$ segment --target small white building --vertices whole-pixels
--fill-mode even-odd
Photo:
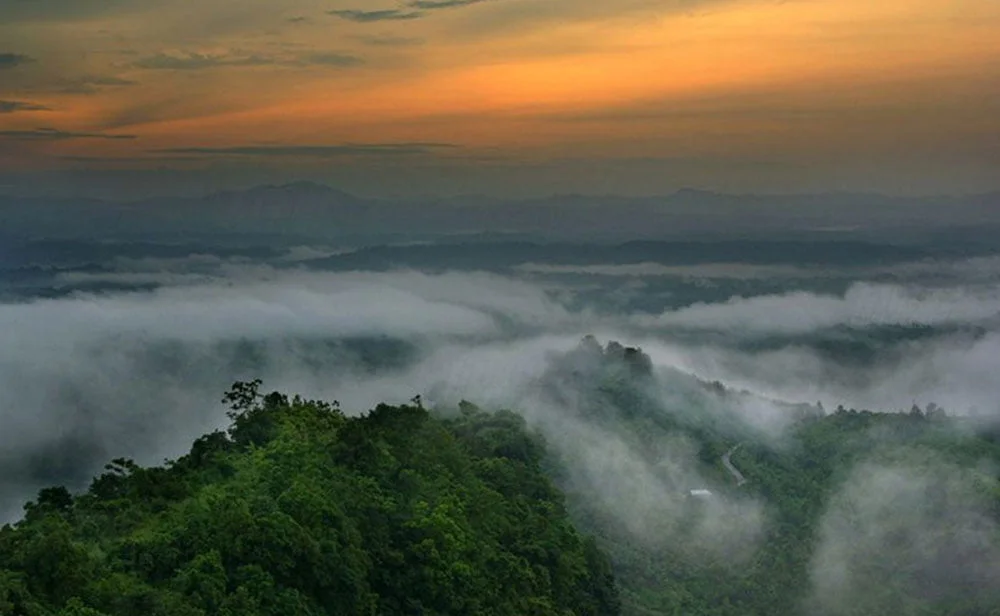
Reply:
[[[714,495],[710,490],[704,489],[691,489],[688,496],[701,498],[710,497]]]

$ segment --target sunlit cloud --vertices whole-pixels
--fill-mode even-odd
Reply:
[[[32,141],[59,141],[81,139],[120,140],[132,140],[137,139],[137,135],[66,131],[53,128],[39,128],[31,130],[0,130],[0,139]]]
[[[26,55],[8,52],[2,52],[0,55],[0,70],[13,68],[33,61],[33,59]]]
[[[396,9],[389,9],[387,10],[374,10],[370,11],[358,10],[337,10],[329,11],[329,14],[350,21],[361,23],[368,23],[384,21],[405,21],[418,19],[424,15],[417,11],[408,11]]]
[[[370,156],[404,156],[428,154],[438,151],[460,147],[454,144],[440,143],[414,142],[410,143],[347,144],[329,145],[296,145],[213,147],[188,147],[154,150],[158,153],[209,156],[289,157],[301,157],[324,158],[365,155]]]
[[[530,170],[546,164],[562,180],[557,190],[597,189],[560,160],[587,160],[605,169],[603,186],[632,193],[665,192],[695,183],[722,190],[852,189],[904,192],[992,189],[999,153],[988,137],[1000,129],[1000,90],[992,76],[1000,66],[1000,7],[990,0],[963,0],[959,11],[948,0],[867,2],[856,0],[776,3],[762,0],[673,1],[625,0],[591,3],[563,0],[411,0],[385,5],[295,0],[281,6],[253,1],[235,14],[229,4],[210,0],[193,7],[170,0],[146,3],[49,2],[0,6],[0,35],[10,48],[0,54],[5,77],[0,100],[34,102],[59,111],[52,121],[91,133],[126,127],[160,150],[196,144],[217,149],[248,143],[334,143],[449,141],[492,151],[508,163],[490,165],[494,187],[526,186]],[[59,155],[115,157],[92,139],[92,152],[38,152],[31,166],[58,169]],[[11,124],[25,114],[7,112],[1,129],[22,131],[31,127]],[[622,165],[629,158],[647,163]]]
[[[0,114],[11,113],[35,111],[51,111],[51,108],[46,106],[35,103],[22,101],[14,101],[0,100]]]

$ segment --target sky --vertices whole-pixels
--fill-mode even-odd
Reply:
[[[1000,3],[992,0],[287,0],[5,0],[0,3],[0,189],[49,184],[139,183],[154,193],[296,179],[321,180],[361,194],[541,194],[557,192],[661,194],[687,186],[732,192],[877,191],[898,194],[971,193],[996,189],[1000,162]]]

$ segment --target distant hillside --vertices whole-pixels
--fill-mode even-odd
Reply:
[[[575,446],[557,433],[573,423],[568,417],[545,432],[561,461],[561,485],[567,491],[570,511],[582,530],[596,534],[600,546],[609,552],[621,587],[625,614],[679,614],[723,616],[822,615],[993,615],[1000,609],[1000,476],[1000,431],[981,430],[933,405],[901,414],[839,408],[828,414],[808,405],[786,405],[668,371],[656,376],[642,350],[587,339],[573,352],[555,359],[543,382],[585,428],[572,434],[598,434],[601,440]],[[764,402],[786,419],[765,430],[747,420]]]
[[[929,248],[837,240],[818,243],[806,241],[726,240],[721,239],[716,241],[635,241],[618,244],[547,243],[522,241],[475,242],[444,242],[424,245],[374,246],[306,262],[310,268],[328,270],[386,270],[398,268],[507,270],[526,264],[545,266],[572,265],[636,265],[645,264],[688,265],[704,263],[781,264],[792,263],[805,266],[844,267],[902,262],[944,255]]]
[[[505,200],[479,197],[401,201],[365,199],[311,181],[215,193],[202,197],[160,197],[127,203],[86,199],[0,196],[0,229],[8,235],[110,238],[145,237],[169,238],[244,235],[321,239],[399,236],[411,239],[482,234],[525,234],[552,239],[620,241],[626,238],[761,237],[810,240],[891,238],[898,242],[932,239],[957,243],[990,243],[988,231],[1000,228],[1000,193],[955,197],[900,198],[874,194],[730,195],[687,189],[670,195],[649,197],[558,195],[541,199]]]

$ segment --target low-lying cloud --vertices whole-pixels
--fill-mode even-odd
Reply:
[[[917,613],[913,607],[940,606],[967,603],[996,593],[996,580],[1000,579],[1000,549],[996,546],[1000,531],[980,488],[996,481],[973,470],[964,470],[918,454],[918,458],[892,463],[865,463],[857,467],[834,496],[819,528],[819,544],[810,567],[813,591],[809,613],[836,615],[844,614]],[[899,596],[913,598],[914,606],[896,604]],[[896,592],[885,592],[889,586]]]
[[[642,346],[653,359],[655,379],[648,392],[667,413],[683,413],[691,404],[764,433],[781,434],[788,414],[776,401],[840,404],[883,410],[908,409],[913,402],[936,402],[955,414],[975,407],[985,416],[996,417],[1000,390],[992,370],[1000,347],[1000,334],[988,318],[995,307],[996,290],[978,287],[948,292],[867,284],[854,287],[843,297],[791,293],[672,311],[657,316],[602,313],[568,305],[572,287],[554,289],[511,277],[477,272],[426,274],[412,271],[324,273],[287,269],[318,249],[301,249],[269,265],[202,254],[183,259],[118,260],[111,271],[66,272],[57,281],[70,287],[98,283],[162,285],[154,291],[94,294],[74,291],[68,297],[0,305],[0,465],[5,469],[0,488],[5,517],[15,516],[21,502],[44,484],[67,483],[79,489],[108,458],[127,455],[149,464],[180,454],[195,436],[224,423],[218,397],[235,380],[261,377],[269,388],[341,401],[345,409],[358,412],[382,401],[403,402],[420,393],[430,404],[453,405],[466,398],[488,408],[514,408],[524,413],[572,463],[574,483],[605,496],[601,502],[636,536],[654,536],[653,530],[683,523],[688,488],[727,489],[717,479],[701,474],[682,438],[663,451],[640,451],[632,436],[580,417],[571,387],[554,397],[541,381],[558,357],[574,349],[585,334]],[[807,336],[835,325],[858,326],[916,322],[932,325],[973,321],[985,329],[978,334],[957,333],[899,343],[875,365],[851,365],[826,357],[808,344]],[[753,545],[764,517],[757,504],[735,499],[720,503],[709,527],[685,531],[723,552],[737,545]],[[794,335],[776,347],[753,350],[738,345],[746,332]],[[693,377],[752,393],[715,399]],[[678,335],[686,329],[701,332],[715,327],[703,338]]]
[[[353,358],[344,358],[334,343],[348,338],[401,339],[424,348],[447,340],[498,338],[505,326],[489,311],[504,310],[509,318],[541,323],[559,315],[535,289],[509,281],[457,275],[432,278],[411,272],[376,278],[360,275],[320,276],[284,274],[263,270],[244,279],[165,288],[153,292],[75,296],[64,299],[0,305],[0,426],[0,464],[4,469],[0,498],[8,518],[21,500],[46,483],[58,482],[78,487],[110,457],[128,454],[150,464],[180,453],[193,437],[221,423],[217,398],[234,380],[264,377],[270,387],[333,398],[360,378]],[[502,292],[504,299],[487,309],[485,290]],[[374,404],[382,392],[369,388],[357,403]],[[419,392],[411,388],[401,400]]]
[[[517,266],[517,271],[542,274],[577,274],[628,277],[673,277],[703,279],[721,279],[756,280],[812,277],[833,274],[815,268],[811,269],[787,265],[766,265],[743,263],[708,263],[693,265],[667,265],[659,263],[647,262],[646,263],[591,265],[557,265],[541,263],[527,263]]]
[[[979,322],[1000,317],[1000,287],[976,289],[948,288],[912,288],[894,285],[861,283],[852,286],[844,296],[826,295],[798,291],[779,295],[767,295],[748,298],[737,297],[720,304],[695,304],[678,310],[666,312],[646,321],[649,326],[675,327],[735,332],[742,334],[800,334],[836,326],[863,327],[878,325],[937,325]]]
[[[467,398],[490,408],[516,408],[547,434],[556,449],[566,452],[576,485],[601,496],[600,503],[634,535],[649,538],[665,524],[680,524],[687,490],[713,483],[700,475],[687,445],[655,455],[637,453],[629,435],[579,418],[574,407],[547,394],[540,381],[557,357],[574,348],[597,321],[590,313],[569,311],[538,286],[511,278],[479,273],[425,274],[414,272],[318,274],[195,256],[184,261],[188,268],[203,267],[202,279],[182,278],[180,284],[146,292],[71,295],[65,298],[0,305],[0,425],[0,464],[5,470],[0,488],[5,518],[15,516],[21,502],[44,484],[63,483],[79,489],[110,457],[129,456],[150,464],[182,453],[193,438],[224,423],[218,399],[234,380],[262,377],[270,388],[341,401],[344,407],[356,413],[383,401],[401,403],[420,393],[430,404],[452,406]],[[727,535],[706,526],[693,535],[728,551],[736,540],[709,542],[709,537],[754,540],[761,510],[751,502],[716,506],[719,520],[743,519],[747,524]],[[119,276],[150,276],[170,262],[140,261],[145,272],[119,272]],[[621,493],[652,491],[642,507],[626,506]],[[591,445],[573,453],[582,441]]]

